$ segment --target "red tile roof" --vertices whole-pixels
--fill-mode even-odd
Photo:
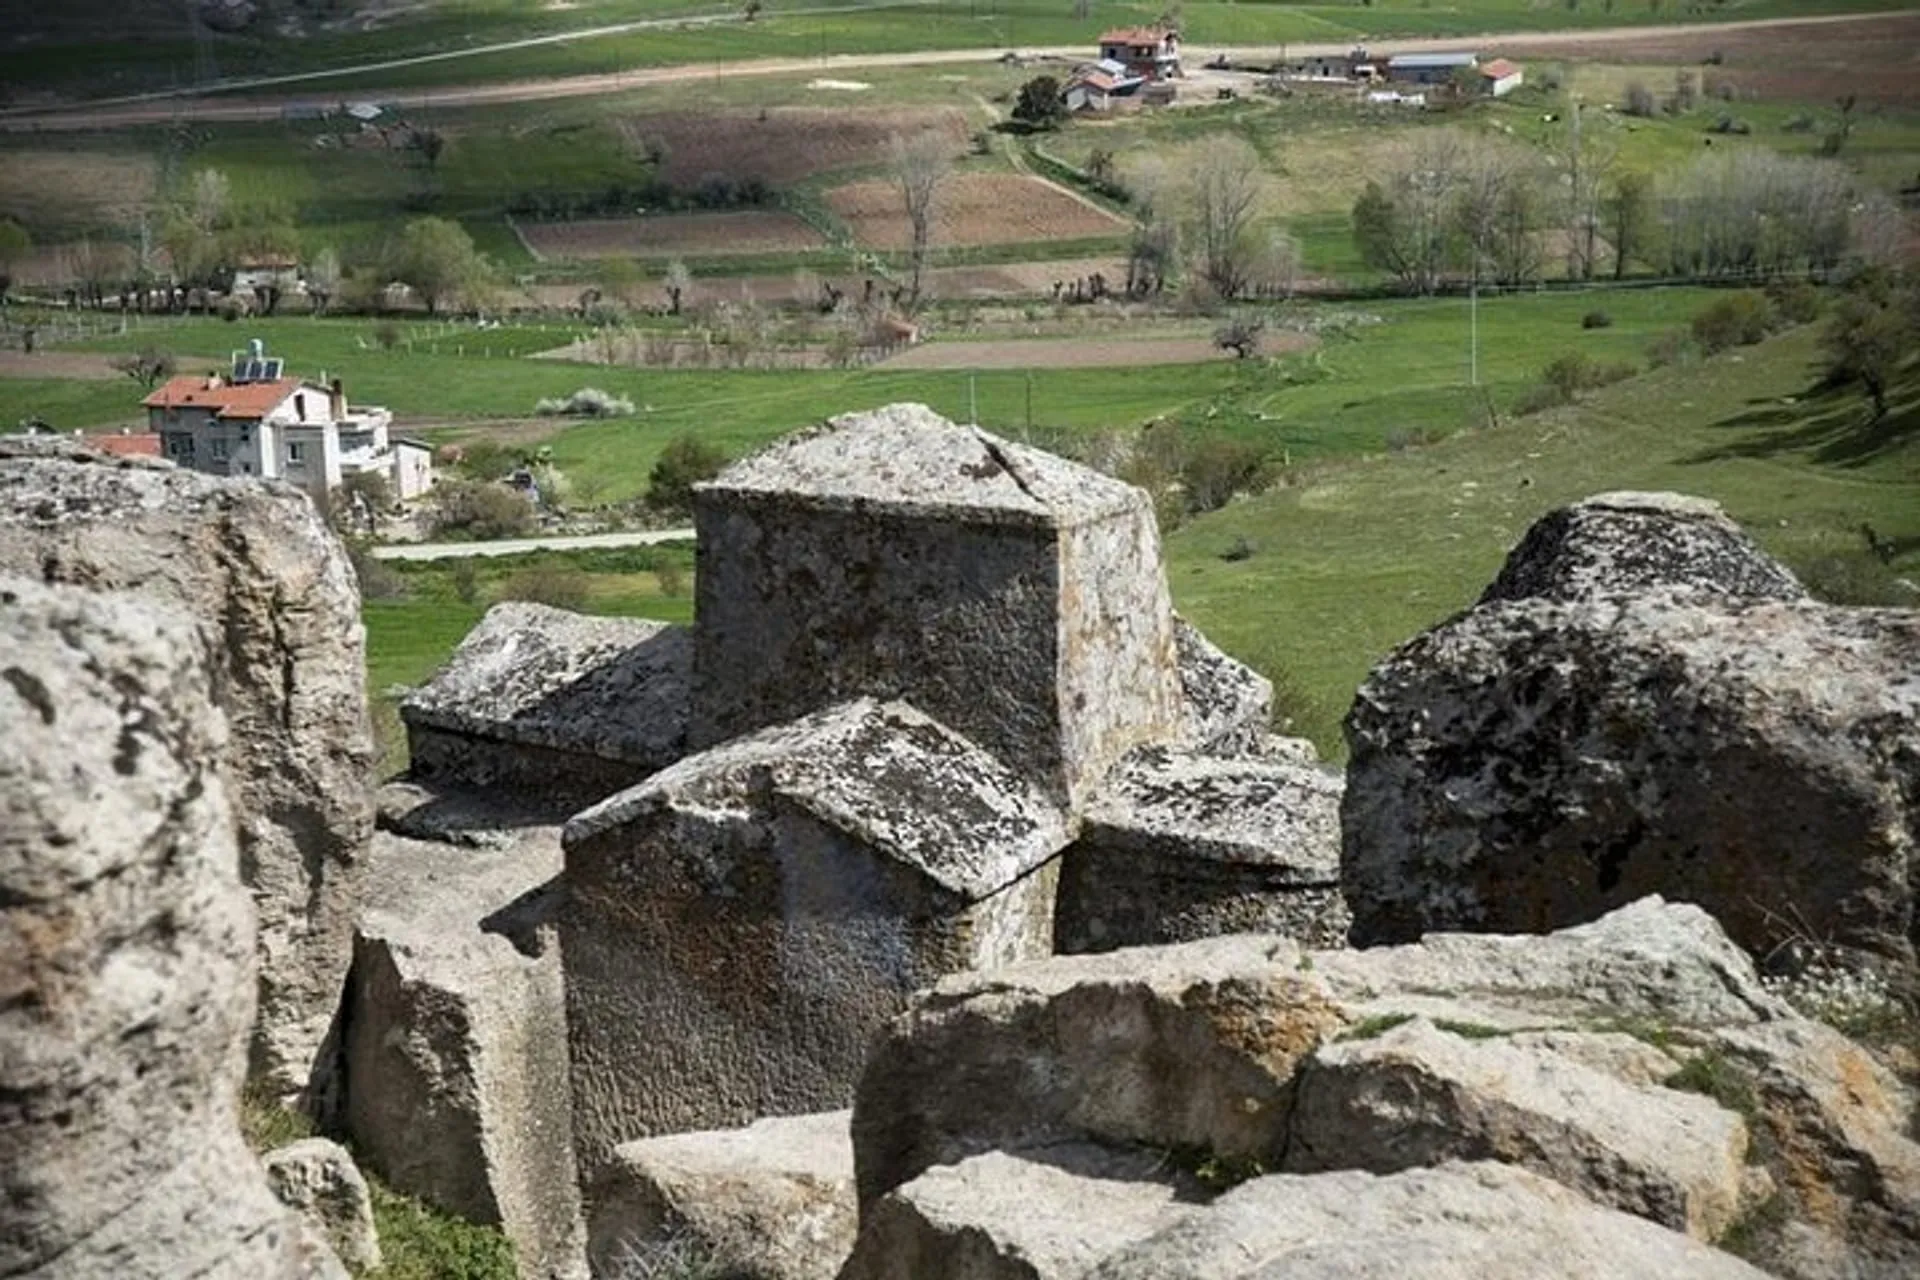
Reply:
[[[1156,45],[1174,33],[1164,29],[1149,27],[1133,27],[1129,28],[1115,28],[1104,33],[1100,38],[1100,44],[1116,43]]]
[[[1521,68],[1509,60],[1503,59],[1495,59],[1481,66],[1478,71],[1482,77],[1495,80],[1503,79],[1520,72]]]
[[[285,398],[304,385],[299,378],[285,378],[269,381],[233,384],[218,376],[184,375],[175,377],[143,400],[143,406],[151,408],[212,408],[218,417],[258,419],[264,417]]]
[[[98,452],[114,456],[161,456],[161,442],[158,433],[105,433],[83,436],[84,444]]]

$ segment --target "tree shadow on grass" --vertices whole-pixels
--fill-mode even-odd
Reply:
[[[1774,399],[1749,401],[1749,409],[1714,423],[1714,429],[1730,438],[1683,460],[1693,464],[1744,458],[1769,458],[1791,453],[1801,454],[1814,463],[1838,466],[1864,466],[1920,439],[1920,378],[1909,378],[1889,389],[1889,413],[1873,421],[1869,401],[1858,387],[1818,383],[1788,404]]]

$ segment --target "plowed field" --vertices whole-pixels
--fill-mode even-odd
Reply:
[[[1119,218],[1033,177],[1011,174],[966,174],[947,179],[937,191],[934,247],[961,247],[1119,235],[1124,225]],[[909,247],[910,230],[898,187],[880,179],[846,185],[826,192],[826,201],[835,214],[848,224],[859,244],[873,248],[898,249]]]
[[[883,164],[892,138],[933,130],[950,141],[955,156],[965,151],[972,131],[964,112],[950,108],[847,108],[785,107],[760,111],[726,110],[656,114],[626,118],[619,124],[623,135],[638,152],[661,155],[661,176],[676,188],[692,190],[714,175],[739,183],[756,179],[773,187],[784,187],[816,175]]]
[[[598,219],[563,222],[519,224],[518,229],[529,248],[537,257],[583,259],[634,256],[704,256],[787,252],[821,247],[826,241],[812,226],[790,214],[774,210],[658,216],[628,219]]]

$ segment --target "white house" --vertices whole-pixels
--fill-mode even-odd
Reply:
[[[1180,37],[1177,31],[1162,26],[1117,28],[1107,31],[1099,38],[1100,61],[1118,63],[1130,74],[1147,80],[1162,81],[1180,75]]]
[[[432,449],[426,443],[390,436],[391,413],[377,406],[348,407],[339,379],[324,386],[282,374],[282,361],[265,357],[258,340],[247,353],[234,353],[230,374],[176,376],[144,399],[151,430],[160,437],[162,455],[182,466],[213,474],[258,476],[292,482],[318,495],[328,493],[352,473],[375,472],[385,475],[395,497],[404,500],[422,495],[432,484]]]
[[[1504,58],[1497,58],[1477,68],[1481,93],[1487,96],[1501,97],[1523,84],[1523,72],[1520,66]]]

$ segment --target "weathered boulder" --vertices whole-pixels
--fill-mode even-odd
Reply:
[[[1191,1180],[1170,1171],[1164,1153],[1114,1150],[1079,1143],[1014,1152],[989,1151],[952,1165],[934,1167],[873,1203],[863,1215],[858,1244],[839,1277],[845,1280],[1063,1280],[1087,1274],[1098,1262],[1181,1218],[1201,1195]]]
[[[335,1142],[311,1137],[268,1152],[262,1159],[268,1182],[278,1200],[301,1214],[310,1226],[328,1241],[337,1257],[355,1271],[375,1270],[382,1264],[368,1187],[350,1154]]]
[[[1182,617],[1173,618],[1176,655],[1184,705],[1184,741],[1203,751],[1223,753],[1254,749],[1267,737],[1272,715],[1272,684],[1263,676],[1227,655]]]
[[[1424,1280],[1531,1280],[1546,1276],[1585,1280],[1640,1280],[1652,1276],[1724,1280],[1759,1280],[1764,1274],[1741,1260],[1639,1218],[1601,1207],[1526,1170],[1494,1164],[1454,1163],[1382,1177],[1359,1171],[1256,1178],[1082,1274],[1090,1280],[1359,1280],[1363,1277],[1417,1276]]]
[[[1806,593],[1790,572],[1771,558],[1713,501],[1680,494],[1617,492],[1595,496],[1547,514],[1533,524],[1479,600],[1480,604],[1538,598],[1566,602],[1606,595],[1636,594],[1660,587],[1726,603],[1805,600]]]
[[[1557,535],[1530,536],[1483,604],[1404,645],[1375,668],[1346,719],[1351,755],[1343,813],[1343,878],[1358,942],[1406,941],[1430,929],[1542,931],[1586,920],[1649,892],[1700,903],[1757,956],[1807,939],[1910,966],[1915,926],[1913,876],[1920,818],[1920,611],[1836,608],[1791,598],[1791,579],[1725,530],[1723,521],[1638,511],[1628,531],[1646,547],[1706,538],[1671,576],[1628,562],[1625,588],[1605,587],[1609,559],[1575,534],[1599,517],[1576,508]],[[1646,529],[1677,525],[1664,542]]]
[[[284,485],[107,461],[85,454],[49,456],[44,446],[0,440],[0,571],[100,590],[122,590],[177,606],[195,619],[213,698],[230,723],[225,757],[240,841],[240,865],[258,911],[258,1010],[252,1045],[253,1075],[283,1098],[325,1093],[331,1027],[348,967],[359,867],[372,827],[373,748],[366,701],[364,651],[357,587],[345,552],[302,493]]]
[[[645,1274],[638,1261],[682,1251],[701,1257],[739,1280],[832,1280],[853,1247],[857,1224],[848,1111],[764,1119],[742,1129],[681,1134],[640,1140],[620,1146],[601,1175],[589,1230],[588,1258],[596,1276]]]
[[[410,693],[400,705],[409,740],[411,776],[430,785],[522,794],[548,805],[581,808],[642,780],[684,754],[692,645],[687,628],[641,619],[591,617],[534,603],[502,602],[491,609],[430,682]]]
[[[945,420],[921,405],[904,404],[835,419],[822,429],[793,435],[732,466],[694,493],[698,554],[692,745],[699,749],[856,698],[903,699],[1037,782],[1056,802],[1073,808],[1129,748],[1181,735],[1184,713],[1174,629],[1151,502],[1143,491],[1054,456]]]
[[[615,1145],[638,1137],[747,1123],[758,1116],[833,1109],[849,1102],[872,1036],[921,987],[955,970],[990,967],[1050,954],[1055,855],[1070,838],[1066,819],[1029,780],[908,705],[860,700],[699,753],[577,816],[566,826],[566,889],[560,926],[572,1047],[576,1145],[590,1184]]]
[[[145,602],[0,578],[0,956],[0,1231],[0,1274],[46,1280],[167,1280],[187,1274],[281,1278],[344,1275],[338,1263],[273,1196],[240,1136],[237,1110],[253,1008],[253,915],[242,885],[222,764],[227,748],[225,720],[206,698],[210,679],[191,623],[179,613]]]
[[[1293,1124],[1299,1073],[1318,1050],[1342,1034],[1417,1016],[1497,1032],[1612,1027],[1624,1019],[1651,1026],[1739,1026],[1792,1015],[1763,989],[1748,960],[1701,910],[1650,900],[1551,936],[1434,935],[1421,945],[1358,951],[1307,951],[1288,939],[1251,935],[1042,961],[983,974],[955,974],[919,997],[877,1043],[859,1087],[852,1128],[862,1206],[931,1167],[983,1151],[1079,1141],[1207,1151],[1224,1160],[1278,1165]]]
[[[1339,887],[1341,777],[1318,768],[1250,755],[1221,756],[1151,746],[1129,755],[1087,809],[1079,838],[1062,857],[1055,923],[1056,950],[1074,953],[1189,940],[1223,933],[1260,932],[1284,934],[1311,946],[1343,946],[1349,924]]]
[[[1378,1034],[1325,1045],[1315,1053],[1298,1080],[1284,1168],[1300,1174],[1347,1168],[1387,1173],[1459,1160],[1492,1160],[1528,1167],[1600,1202],[1711,1242],[1739,1216],[1749,1135],[1741,1118],[1702,1096],[1647,1084],[1631,1084],[1565,1054],[1565,1035],[1555,1041],[1528,1040],[1481,1026],[1416,1018]]]
[[[551,882],[561,866],[558,829],[474,803],[426,799],[421,806],[452,811],[495,838],[454,842],[378,834],[368,868],[369,904],[358,925],[345,1036],[345,1125],[363,1156],[393,1187],[473,1221],[503,1226],[527,1275],[577,1275],[582,1267],[583,1228],[572,1149],[564,989],[550,924]]]

